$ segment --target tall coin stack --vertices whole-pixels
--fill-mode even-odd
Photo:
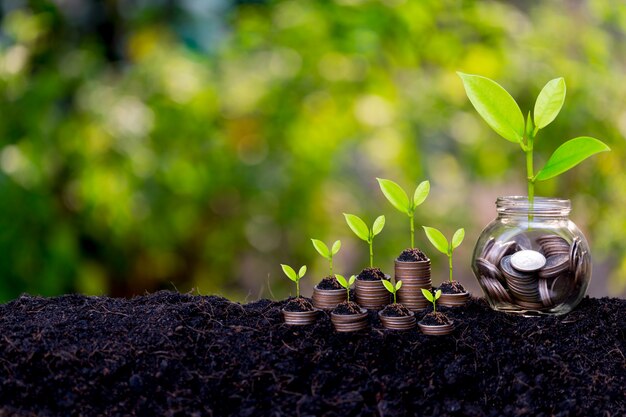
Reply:
[[[570,245],[563,237],[552,234],[543,234],[531,239],[523,234],[507,242],[497,241],[492,238],[487,242],[481,255],[475,262],[475,269],[485,293],[495,302],[513,304],[529,310],[546,310],[566,301],[571,295],[576,293],[590,267],[590,257],[582,247],[580,238],[575,237]]]
[[[429,303],[424,297],[421,291],[422,288],[430,290],[432,288],[431,273],[431,261],[428,259],[424,261],[395,261],[395,278],[396,282],[402,280],[402,285],[397,294],[398,302],[411,310],[415,311],[423,309],[427,307]]]

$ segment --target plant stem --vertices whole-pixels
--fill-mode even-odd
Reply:
[[[449,279],[451,283],[453,280],[453,267],[452,258],[452,254],[451,250],[448,254],[449,262]]]
[[[373,240],[369,242],[369,248],[370,264],[370,268],[373,268]]]
[[[396,298],[396,291],[394,291],[393,294],[394,300],[394,304],[395,304],[397,303]]]
[[[349,284],[346,288],[347,294],[347,301],[349,304],[350,298],[349,300],[350,291],[350,287]]]
[[[414,218],[412,214],[410,217],[410,232],[411,244],[411,248],[413,248],[415,247],[414,240]]]
[[[534,178],[533,155],[534,137],[534,133],[530,133],[527,138],[527,145],[525,150],[526,156],[527,179],[528,191],[529,213],[528,217],[529,223],[532,219],[532,214],[529,212],[532,212],[534,204]]]
[[[296,291],[297,297],[295,298],[299,298],[300,296],[299,280],[297,280],[296,283]]]
[[[333,276],[333,261],[332,254],[329,260],[330,264],[330,276]]]
[[[433,313],[436,313],[436,301],[433,301]]]

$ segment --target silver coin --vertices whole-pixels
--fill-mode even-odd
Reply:
[[[512,266],[519,271],[528,272],[535,271],[540,269],[544,266],[546,262],[546,258],[539,252],[531,250],[523,250],[515,253],[511,256],[510,261]]]

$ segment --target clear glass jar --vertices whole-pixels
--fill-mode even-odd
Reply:
[[[472,259],[472,269],[482,288],[487,301],[494,310],[525,315],[557,315],[569,313],[584,297],[591,275],[591,256],[588,244],[583,234],[569,218],[571,207],[570,200],[536,197],[531,207],[526,196],[498,197],[496,204],[498,217],[484,229],[476,244]]]

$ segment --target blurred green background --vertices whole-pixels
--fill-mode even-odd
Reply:
[[[541,133],[535,149],[538,167],[563,140],[587,134],[605,141],[614,151],[596,156],[561,177],[538,185],[538,194],[571,198],[574,207],[571,217],[588,236],[595,260],[590,295],[624,295],[626,286],[626,143],[626,6],[613,0],[582,1],[324,0],[264,1],[105,1],[59,0],[55,1],[2,1],[0,60],[0,300],[9,300],[24,292],[51,295],[73,292],[126,296],[164,288],[222,294],[237,300],[287,296],[294,289],[280,271],[279,263],[310,266],[303,293],[327,273],[327,262],[315,253],[309,239],[342,240],[343,248],[335,262],[338,272],[357,273],[367,262],[367,245],[350,234],[341,212],[357,213],[371,223],[377,214],[387,215],[387,227],[375,241],[376,263],[389,272],[398,253],[409,245],[406,217],[392,209],[379,191],[375,177],[390,178],[411,189],[421,180],[431,180],[432,195],[417,211],[417,225],[436,226],[448,234],[465,225],[468,237],[455,256],[456,276],[469,288],[479,291],[468,265],[479,232],[495,215],[495,197],[525,193],[523,152],[491,131],[470,106],[455,70],[493,77],[512,93],[526,113],[543,85],[552,78],[565,76],[569,93],[559,118]],[[446,261],[419,232],[415,242],[433,258],[435,282],[446,279]]]

